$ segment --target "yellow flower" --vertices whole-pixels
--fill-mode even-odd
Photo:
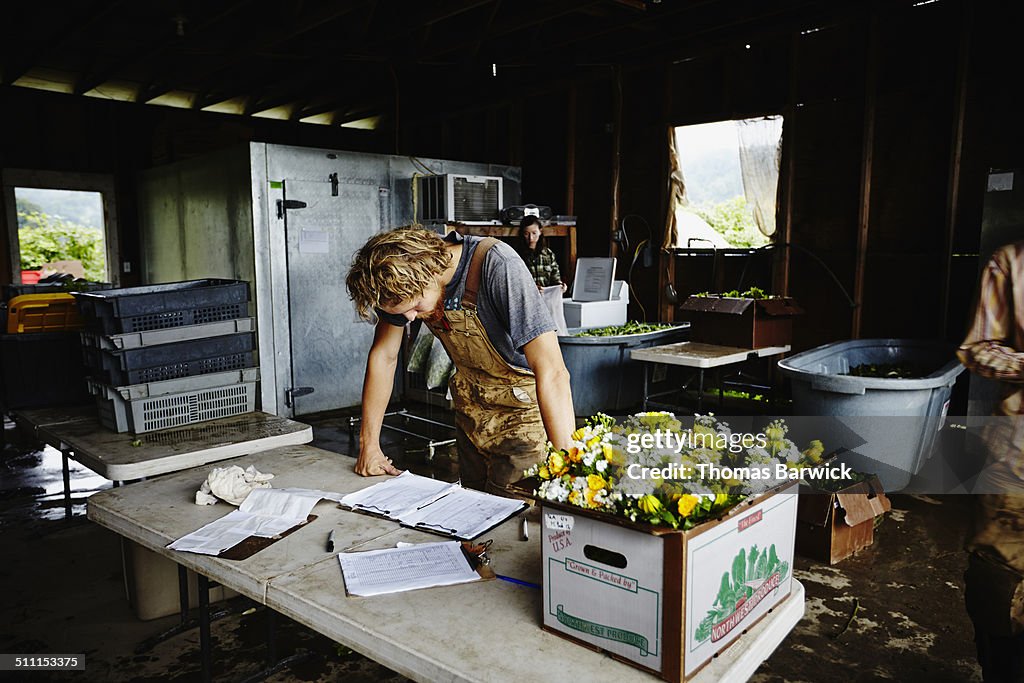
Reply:
[[[547,480],[551,478],[550,472],[547,466],[545,464],[539,468],[538,473],[538,477],[542,479]]]
[[[713,504],[716,506],[724,505],[728,499],[728,495],[723,493],[717,493]]]
[[[575,505],[579,505],[580,499],[580,492],[576,490],[572,490],[568,496],[568,500],[571,504]]]
[[[801,453],[805,458],[811,462],[815,463],[819,463],[824,450],[824,446],[820,440],[812,440],[809,445],[809,448]]]
[[[639,499],[637,504],[641,511],[648,514],[653,514],[659,511],[662,506],[660,500],[652,495],[648,494],[643,496]]]
[[[614,457],[614,447],[610,444],[606,443],[602,445],[602,452],[605,459],[611,461]]]
[[[684,518],[689,516],[697,505],[700,500],[695,496],[690,494],[681,495],[677,505],[679,514]]]
[[[566,465],[565,460],[560,452],[554,452],[549,455],[548,464],[549,469],[554,476],[560,476],[566,469]]]
[[[578,441],[582,441],[582,440],[586,433],[585,427],[581,427],[575,431],[571,435],[571,439]]]
[[[586,442],[586,446],[589,448],[593,447],[596,444],[600,442],[601,438],[600,436],[594,436]]]
[[[598,491],[588,488],[584,493],[585,503],[586,501],[586,507],[592,508],[597,507],[594,501],[595,496],[597,495]]]
[[[602,476],[595,474],[587,475],[587,480],[588,488],[595,491],[598,491],[606,487],[607,483]]]

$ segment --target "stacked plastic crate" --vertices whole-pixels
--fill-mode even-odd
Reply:
[[[207,279],[76,294],[78,305],[87,327],[82,334],[82,351],[90,376],[87,384],[98,405],[100,422],[112,430],[139,434],[254,411],[259,370],[256,362],[254,320],[248,316],[249,288],[245,281]]]
[[[95,289],[110,288],[109,284],[77,281],[72,283],[59,282],[4,285],[3,290],[3,304],[0,308],[0,316],[3,320],[0,330],[0,410],[37,408],[85,403],[89,400],[84,380],[85,371],[77,351],[78,333],[83,324],[68,287]]]

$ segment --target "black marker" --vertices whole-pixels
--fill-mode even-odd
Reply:
[[[335,548],[335,530],[331,530],[331,532],[329,533],[326,545],[326,552],[333,552]]]

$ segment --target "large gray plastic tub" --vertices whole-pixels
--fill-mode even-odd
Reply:
[[[936,434],[947,412],[951,388],[964,368],[954,357],[954,346],[942,341],[894,339],[862,339],[828,344],[792,356],[778,362],[779,369],[791,380],[794,415],[840,417],[842,423],[856,432],[866,442],[842,458],[852,467],[861,471],[878,473],[885,490],[894,491],[904,488],[930,455]],[[931,372],[922,378],[912,379],[873,378],[846,375],[850,369],[862,364],[905,364],[910,364]],[[827,444],[829,449],[848,444]]]
[[[599,412],[609,413],[625,410],[641,402],[643,387],[643,370],[641,362],[630,360],[630,350],[645,348],[684,341],[688,338],[690,323],[676,323],[674,328],[641,334],[604,337],[572,337],[581,329],[569,329],[569,336],[559,336],[558,339],[566,366],[571,376],[572,394],[575,414],[579,416],[589,416]]]

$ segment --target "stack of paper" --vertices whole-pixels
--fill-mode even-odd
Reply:
[[[451,484],[416,475],[406,471],[397,477],[345,496],[340,501],[342,506],[386,517],[408,526],[465,540],[473,539],[526,508],[525,502],[463,488],[457,484]]]
[[[347,594],[360,596],[371,596],[437,586],[443,586],[479,580],[481,576],[472,569],[458,541],[446,541],[434,543],[414,544],[388,549],[343,553],[338,555],[343,573]]]
[[[340,501],[340,495],[331,492],[295,488],[289,489],[253,489],[239,507],[224,517],[178,539],[167,546],[172,549],[202,554],[217,555],[252,536],[272,538],[280,535],[297,525],[305,523],[310,512],[319,500],[323,498]]]

